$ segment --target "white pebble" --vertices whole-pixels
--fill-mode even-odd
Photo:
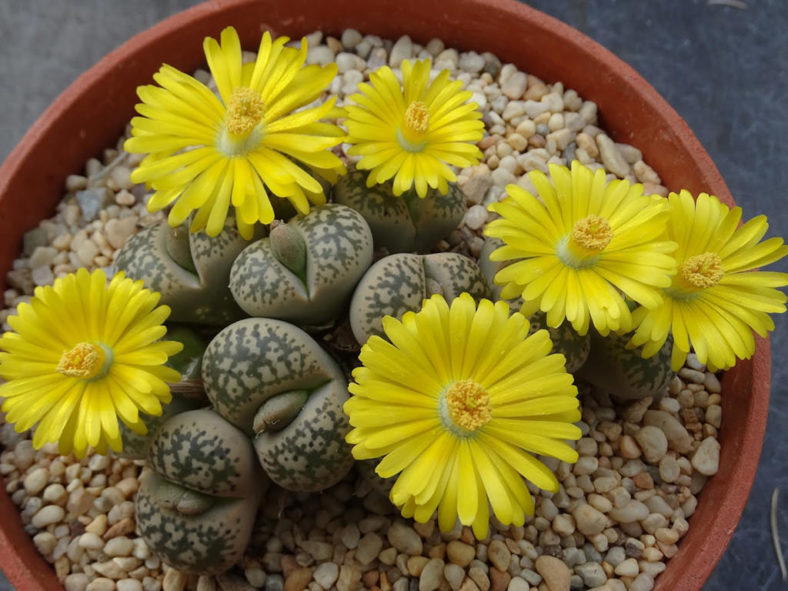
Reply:
[[[717,473],[719,466],[719,459],[720,443],[713,437],[708,437],[703,440],[693,456],[691,462],[693,467],[701,474],[705,476],[711,476]]]
[[[394,67],[400,67],[403,60],[412,57],[412,53],[413,47],[412,42],[409,36],[405,35],[397,39],[390,52],[388,62],[389,66]]]
[[[33,517],[31,521],[35,527],[42,528],[48,525],[62,521],[65,515],[65,511],[62,507],[55,505],[48,505],[41,508]]]
[[[32,496],[38,495],[44,488],[48,482],[49,474],[47,468],[39,467],[30,472],[24,479],[23,484],[25,491]]]
[[[127,578],[119,580],[116,584],[117,591],[142,591],[142,584],[139,580],[131,578]]]

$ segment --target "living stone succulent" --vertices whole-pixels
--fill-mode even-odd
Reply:
[[[169,321],[223,326],[246,315],[234,301],[228,285],[231,262],[250,243],[241,237],[235,226],[235,218],[231,213],[226,220],[224,229],[217,237],[210,237],[203,232],[190,234],[187,223],[171,229],[165,220],[157,225],[144,229],[130,238],[117,254],[114,265],[115,271],[123,271],[129,277],[143,280],[146,288],[161,293],[161,304],[167,304],[172,310]]]
[[[332,195],[334,202],[348,206],[360,212],[369,225],[374,238],[375,248],[384,248],[390,253],[410,252],[414,251],[427,252],[440,240],[446,237],[460,224],[466,211],[465,195],[456,183],[450,183],[447,195],[441,195],[437,189],[430,189],[425,198],[419,198],[414,191],[409,191],[401,196],[394,196],[391,182],[366,187],[368,172],[354,169],[339,179],[334,187]]]
[[[441,294],[449,301],[466,291],[477,300],[489,297],[489,289],[475,261],[458,253],[439,253],[424,255],[399,253],[385,257],[374,264],[360,281],[353,295],[349,314],[351,328],[357,341],[363,345],[371,335],[383,335],[382,320],[386,315],[400,318],[406,311],[419,311],[424,299],[434,294]]]
[[[132,431],[126,424],[121,421],[119,427],[123,443],[123,448],[119,455],[131,459],[142,459],[146,457],[148,448],[160,426],[174,415],[210,405],[203,389],[201,375],[202,357],[210,340],[189,325],[169,325],[166,338],[182,343],[184,349],[168,359],[166,365],[178,371],[181,375],[181,381],[176,384],[170,384],[172,399],[168,404],[162,405],[162,414],[157,416],[141,413],[141,417],[146,428],[145,433]]]
[[[342,312],[356,284],[372,261],[372,236],[367,224],[358,212],[344,205],[326,204],[312,209],[309,214],[297,217],[274,228],[270,236],[252,244],[242,251],[233,264],[229,280],[230,290],[241,308],[252,316],[283,319],[305,327],[323,327],[333,323]]]
[[[171,418],[161,427],[152,442],[148,455],[149,468],[143,472],[136,502],[136,517],[140,533],[150,548],[172,567],[191,574],[213,574],[222,572],[240,560],[249,542],[258,507],[267,484],[247,435],[209,409],[187,411]]]
[[[619,400],[634,400],[650,397],[657,401],[666,393],[668,385],[674,374],[671,369],[672,338],[668,338],[664,346],[653,356],[647,359],[642,359],[640,348],[626,348],[632,334],[622,335],[611,333],[604,337],[591,329],[591,346],[588,361],[578,373],[578,377],[588,382]]]
[[[565,321],[558,327],[549,327],[546,322],[546,314],[538,312],[530,317],[531,333],[541,329],[547,329],[553,344],[552,353],[559,353],[564,355],[566,359],[566,372],[575,373],[587,362],[591,348],[591,337],[588,333],[580,336],[573,328],[569,322]]]
[[[299,491],[319,491],[333,485],[346,475],[352,465],[350,448],[344,439],[350,427],[342,406],[348,396],[346,377],[339,366],[306,332],[287,322],[265,318],[250,318],[235,323],[222,330],[211,342],[204,357],[202,370],[205,388],[215,410],[254,440],[254,446],[263,469],[275,483],[287,489]]]
[[[497,238],[486,237],[482,246],[479,256],[478,265],[491,291],[494,300],[501,300],[500,295],[503,287],[495,283],[494,278],[495,274],[501,269],[511,262],[509,261],[500,262],[490,260],[490,253],[504,245],[503,241]],[[523,303],[522,299],[519,297],[513,300],[506,300],[509,305],[512,312],[519,311]]]

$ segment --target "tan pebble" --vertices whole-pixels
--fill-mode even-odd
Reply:
[[[89,550],[98,550],[104,548],[104,542],[99,536],[91,532],[87,532],[82,534],[79,538],[79,545],[83,548]]]
[[[499,540],[493,540],[488,546],[488,550],[487,554],[490,561],[493,565],[502,571],[507,571],[511,560],[511,552],[503,542]]]
[[[652,476],[647,472],[641,472],[632,477],[634,483],[639,489],[649,490],[654,488],[654,482]]]
[[[507,572],[501,571],[495,567],[491,567],[489,573],[492,591],[504,591],[508,586],[512,576]]]
[[[107,222],[106,228],[107,240],[113,248],[118,249],[122,247],[130,236],[135,232],[138,220],[136,216],[130,216],[120,219],[112,219]]]
[[[705,421],[714,427],[719,429],[721,425],[722,411],[721,406],[716,404],[712,404],[707,406],[705,413]]]
[[[428,557],[422,556],[409,556],[406,563],[408,572],[411,576],[420,576],[423,569],[429,561]]]
[[[32,525],[39,528],[43,528],[49,525],[62,521],[65,516],[65,512],[62,507],[55,505],[47,505],[38,510],[31,520]]]
[[[115,587],[115,583],[112,579],[103,577],[98,577],[89,582],[86,587],[86,591],[114,591]]]
[[[216,579],[213,575],[201,575],[198,579],[197,584],[196,591],[216,591],[217,584]]]
[[[536,559],[534,563],[534,567],[544,580],[549,591],[569,591],[570,585],[571,574],[564,561],[552,556],[543,555]]]
[[[30,496],[36,496],[44,489],[47,484],[49,477],[49,472],[47,468],[39,467],[29,472],[24,478],[23,483],[25,490]]]
[[[691,462],[693,467],[701,474],[705,476],[711,476],[717,473],[719,466],[719,457],[720,445],[718,441],[712,437],[708,437],[703,440],[693,456]]]
[[[383,550],[379,553],[378,558],[380,561],[382,563],[389,566],[393,565],[396,559],[397,553],[396,548],[390,547]]]
[[[575,519],[577,529],[586,536],[594,535],[600,533],[606,526],[608,521],[606,516],[591,506],[586,503],[580,503],[572,510],[572,514]]]
[[[693,448],[693,439],[682,424],[677,419],[667,412],[655,410],[648,410],[644,416],[644,423],[647,425],[653,425],[661,429],[667,438],[670,448],[684,454],[691,452]]]
[[[96,516],[91,523],[86,526],[86,532],[93,533],[100,536],[106,532],[107,528],[107,515],[102,513]]]
[[[113,562],[126,572],[130,573],[142,565],[142,561],[132,556],[119,556],[112,558]]]
[[[115,197],[115,202],[119,205],[128,207],[134,205],[136,199],[134,195],[129,191],[124,189],[118,192]]]
[[[647,425],[641,428],[634,433],[634,437],[643,452],[643,455],[647,462],[654,464],[659,462],[666,454],[668,447],[668,442],[665,434],[659,427]]]
[[[476,584],[474,580],[470,578],[466,578],[459,587],[458,591],[479,591],[481,588]],[[485,590],[480,590],[483,591]]]
[[[128,556],[133,552],[134,546],[134,542],[130,539],[124,536],[118,537],[111,537],[104,546],[104,553],[108,556],[112,557],[119,556]]]
[[[411,528],[407,526],[404,522],[397,521],[392,524],[387,533],[389,543],[398,550],[403,553],[411,555],[420,555],[423,549],[422,541],[418,534]]]
[[[284,591],[303,591],[311,580],[313,569],[309,568],[300,568],[291,572],[284,582]]]
[[[419,591],[435,591],[440,587],[443,580],[444,562],[443,560],[437,558],[433,558],[426,563],[421,572],[419,580]]]
[[[361,570],[355,565],[346,565],[341,565],[339,577],[337,581],[337,591],[352,591],[356,589],[358,584],[361,580],[362,574]]]
[[[37,534],[33,538],[33,542],[40,553],[45,556],[50,555],[53,551],[58,540],[51,532],[42,532]]]
[[[437,544],[429,549],[428,554],[429,558],[437,558],[444,559],[446,556],[446,543],[442,542]]]
[[[171,567],[165,574],[162,585],[163,591],[182,591],[184,590],[189,575]]]
[[[641,456],[642,452],[635,439],[629,435],[623,435],[619,441],[619,452],[622,457],[629,459],[635,459]]]
[[[117,581],[116,585],[117,591],[142,591],[142,584],[139,580],[132,578],[125,578]]]
[[[475,549],[470,545],[457,540],[453,540],[448,543],[446,549],[448,559],[453,563],[463,567],[468,566],[475,556]]]
[[[611,138],[603,133],[596,135],[596,141],[602,163],[607,171],[621,177],[626,176],[630,171],[630,167],[623,155]]]
[[[555,533],[562,537],[572,535],[575,531],[575,525],[573,517],[570,515],[561,513],[554,518],[552,522],[552,528]]]
[[[477,566],[472,566],[468,572],[469,580],[472,580],[481,591],[488,591],[490,587],[490,580],[487,573],[481,567]]]
[[[112,560],[102,562],[92,564],[92,566],[95,571],[102,575],[111,579],[116,579],[125,578],[128,573]]]
[[[64,585],[66,591],[85,591],[89,581],[88,576],[84,573],[73,573],[65,576]]]
[[[639,501],[632,499],[621,507],[616,507],[609,512],[610,518],[622,524],[635,522],[645,519],[649,514],[648,507]]]

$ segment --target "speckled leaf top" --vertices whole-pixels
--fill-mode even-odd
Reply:
[[[146,287],[162,294],[161,303],[172,307],[170,321],[218,325],[224,325],[245,315],[234,301],[228,287],[230,266],[240,251],[249,244],[238,234],[233,217],[229,215],[224,231],[212,238],[203,233],[189,233],[182,227],[172,229],[164,222],[146,229],[131,237],[118,253],[114,265],[115,271],[123,271],[131,278],[143,280]]]
[[[620,335],[612,333],[603,338],[592,329],[589,359],[577,375],[620,400],[634,400],[652,396],[655,400],[662,397],[667,390],[668,385],[674,374],[670,369],[673,341],[670,337],[661,349],[653,356],[647,359],[642,358],[640,349],[627,349],[626,345],[632,334]]]
[[[154,439],[149,456],[150,468],[144,471],[136,501],[136,517],[140,533],[152,550],[171,566],[188,573],[209,574],[222,572],[240,560],[249,542],[254,521],[267,481],[263,475],[249,439],[235,427],[207,408],[182,413],[168,420]]]
[[[270,238],[263,239],[247,247],[236,259],[230,275],[230,290],[238,303],[249,315],[287,320],[306,327],[323,326],[333,322],[341,314],[356,283],[372,261],[372,236],[368,226],[359,213],[343,205],[328,204],[311,209],[309,214],[292,219],[288,224],[303,241],[306,248],[305,272],[302,278],[275,257]]]
[[[359,282],[351,300],[350,323],[355,338],[362,345],[372,334],[383,335],[382,318],[387,315],[399,318],[408,310],[419,311],[424,299],[434,294],[442,294],[449,301],[463,292],[468,292],[477,300],[489,296],[489,289],[475,261],[458,253],[438,253],[429,255],[403,254],[386,256],[374,264]]]
[[[211,410],[203,409],[184,412],[169,419],[159,430],[151,445],[148,456],[149,462],[153,469],[169,480],[182,486],[215,496],[243,496],[254,488],[252,480],[257,468],[248,437],[241,431]]]
[[[432,188],[423,200],[412,191],[400,196],[393,195],[391,182],[375,185],[369,189],[366,185],[367,171],[353,170],[341,178],[334,187],[332,197],[335,202],[351,207],[360,212],[371,228],[376,248],[384,248],[390,253],[396,253],[417,251],[426,252],[458,226],[466,211],[464,194],[457,184],[450,184],[448,193],[444,196]]]
[[[308,391],[301,412],[288,414],[290,422],[274,431],[266,431],[257,435],[254,444],[262,465],[273,481],[281,486],[295,490],[320,490],[334,484],[346,474],[352,463],[349,446],[343,440],[350,427],[341,407],[348,395],[346,379],[340,367],[306,332],[287,322],[265,318],[251,318],[234,323],[219,333],[209,345],[203,360],[203,378],[207,394],[217,412],[251,435],[256,414],[267,402],[296,391]]]

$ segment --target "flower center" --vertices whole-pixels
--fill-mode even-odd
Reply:
[[[603,250],[613,238],[613,233],[608,223],[604,218],[592,214],[576,222],[572,230],[570,237],[570,241],[573,245],[592,253],[597,254]]]
[[[234,90],[227,104],[226,119],[226,129],[230,135],[244,137],[248,136],[258,123],[262,120],[263,112],[263,103],[259,94],[250,88],[240,87]]]
[[[442,421],[451,431],[460,436],[467,436],[472,434],[491,420],[491,407],[489,394],[477,383],[471,380],[462,380],[451,384],[441,398],[440,408]]]
[[[558,258],[566,265],[576,269],[582,269],[593,265],[597,260],[600,253],[608,246],[614,235],[609,223],[603,218],[593,214],[577,221],[574,225],[570,234],[560,241],[556,247]]]
[[[418,152],[422,150],[425,144],[424,136],[429,128],[429,111],[425,103],[418,101],[413,101],[407,108],[404,115],[403,125],[397,132],[397,139],[402,148],[410,152]]]
[[[706,289],[712,287],[718,283],[724,275],[724,270],[722,265],[722,261],[718,254],[711,252],[707,252],[689,258],[680,265],[677,276],[679,286],[693,291]]]
[[[103,346],[85,342],[80,342],[70,350],[64,351],[58,364],[56,371],[64,375],[88,380],[105,376],[112,362],[111,352]]]
[[[225,123],[219,132],[217,139],[217,147],[220,152],[229,157],[241,156],[255,149],[262,139],[264,131],[262,122],[264,106],[259,94],[250,88],[238,87],[233,92],[226,106],[226,112]]]

